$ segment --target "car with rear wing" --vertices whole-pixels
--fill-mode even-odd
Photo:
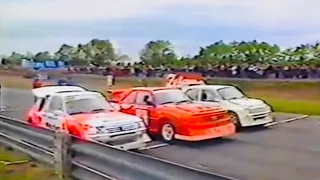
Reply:
[[[184,87],[183,90],[187,96],[196,102],[201,103],[208,106],[220,106],[227,109],[232,121],[236,126],[239,130],[242,127],[262,125],[273,122],[274,121],[272,115],[271,116],[272,109],[269,105],[262,100],[247,97],[241,90],[234,86],[228,85],[195,85]]]
[[[147,142],[151,141],[151,140],[146,131],[146,127],[141,118],[136,116],[123,113],[116,110],[112,107],[101,93],[90,91],[72,86],[59,86],[57,87],[45,87],[32,90],[36,97],[38,97],[36,103],[28,112],[26,119],[29,123],[35,126],[57,130],[61,130],[84,139],[106,143],[125,150],[144,148]]]
[[[166,87],[176,87],[183,88],[184,86],[188,86],[205,84],[205,80],[202,78],[201,74],[197,73],[183,72],[180,72],[176,73],[172,73],[168,74],[165,78],[166,83]]]
[[[111,91],[110,99],[115,103],[118,103],[120,111],[129,114],[140,116],[146,124],[149,135],[156,136],[161,136],[163,140],[169,142],[175,139],[189,141],[197,141],[215,138],[228,136],[235,133],[235,127],[226,111],[218,106],[214,107],[194,102],[187,97],[182,90],[176,88],[162,87],[141,87],[124,90],[123,89],[121,94],[119,90],[114,90],[114,95]]]

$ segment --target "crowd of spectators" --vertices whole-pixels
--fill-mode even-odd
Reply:
[[[171,68],[163,66],[158,67],[154,67],[145,65],[141,65],[137,66],[125,66],[99,67],[84,67],[80,68],[74,67],[68,68],[69,73],[75,73],[96,74],[105,76],[111,74],[117,77],[132,76],[162,77],[165,74],[173,72],[193,72],[200,73],[206,77],[217,77],[232,78],[236,78],[269,79],[310,79],[320,79],[320,67],[312,67],[303,65],[295,66],[286,66],[264,65],[224,65],[214,66],[198,67],[196,66],[180,68]]]

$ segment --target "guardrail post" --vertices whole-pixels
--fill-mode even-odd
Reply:
[[[54,164],[56,172],[59,174],[60,179],[70,179],[71,167],[72,162],[71,161],[71,157],[69,149],[71,143],[71,139],[72,137],[66,133],[62,131],[57,131],[55,132],[54,143]]]
[[[1,81],[0,83],[0,112],[4,109],[3,106],[3,96],[2,89],[3,87]]]

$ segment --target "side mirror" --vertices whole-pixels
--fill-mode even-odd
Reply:
[[[54,113],[54,115],[59,116],[64,116],[66,114],[61,110],[56,110],[52,113]]]
[[[147,104],[146,105],[154,107],[157,105],[151,101],[147,100],[143,101]]]
[[[156,104],[150,101],[145,102],[147,103],[147,105],[154,107],[156,107]]]
[[[147,105],[154,107],[156,106],[154,102],[153,104],[153,102],[149,100],[149,96],[147,94],[146,97],[145,95],[143,100],[146,104]]]

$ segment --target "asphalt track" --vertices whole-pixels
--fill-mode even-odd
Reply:
[[[161,142],[154,142],[145,150],[139,152],[161,158],[188,166],[217,173],[243,180],[317,180],[320,176],[320,117],[312,116],[299,120],[283,123],[286,120],[301,116],[300,115],[276,113],[275,116],[277,123],[267,128],[250,128],[231,137],[195,143],[178,142],[172,145],[168,145]],[[3,89],[2,94],[3,110],[2,114],[19,119],[23,118],[27,108],[33,103],[33,98],[30,92],[25,90],[9,89]]]

